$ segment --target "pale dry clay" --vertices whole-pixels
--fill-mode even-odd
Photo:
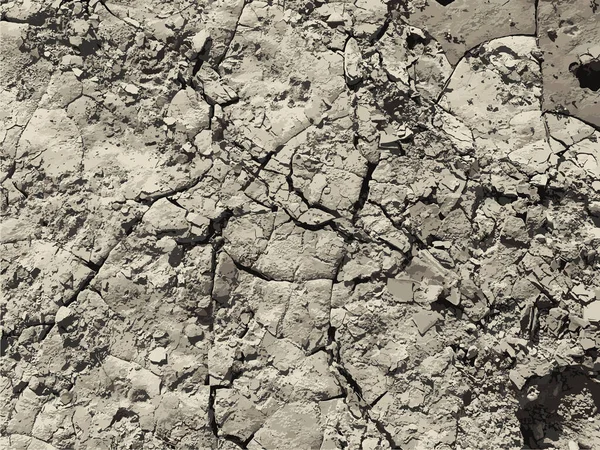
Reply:
[[[157,0],[87,1],[14,0],[1,2],[1,154],[0,448],[12,450],[91,449],[354,449],[451,450],[546,448],[575,450],[600,448],[600,355],[600,8],[596,0],[374,0],[339,1]]]

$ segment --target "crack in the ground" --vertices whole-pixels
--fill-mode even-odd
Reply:
[[[351,392],[358,398],[358,406],[364,419],[368,422],[372,422],[381,434],[387,441],[393,450],[402,450],[402,447],[396,443],[393,437],[380,420],[372,416],[371,411],[374,405],[370,405],[364,400],[361,387],[352,376],[345,367],[341,358],[340,349],[335,337],[336,329],[330,325],[328,331],[328,344],[326,348],[331,360],[330,364],[341,376],[345,383],[340,383],[347,401],[350,397],[349,393]]]
[[[231,44],[236,36],[241,18],[247,5],[252,1],[250,0],[244,0],[240,13],[236,21],[234,28],[230,37],[228,40],[222,55],[215,63],[215,69],[221,76],[220,67],[221,65],[226,58],[228,53],[230,49]]]

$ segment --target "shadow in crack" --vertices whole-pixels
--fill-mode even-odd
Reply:
[[[596,91],[600,90],[600,60],[596,59],[584,64],[574,63],[570,65],[569,69],[578,80],[581,88],[587,88]]]
[[[589,376],[586,370],[576,367],[570,367],[561,372],[554,372],[546,376],[530,380],[527,391],[522,396],[517,414],[523,438],[524,448],[531,449],[550,448],[555,446],[564,433],[566,428],[579,431],[588,424],[588,418],[593,416],[600,405],[600,384]]]

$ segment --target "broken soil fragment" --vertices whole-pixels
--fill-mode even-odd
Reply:
[[[435,312],[427,311],[423,311],[413,315],[412,319],[421,335],[425,335],[439,320],[439,316]]]

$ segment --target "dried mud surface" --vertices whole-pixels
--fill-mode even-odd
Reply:
[[[82,1],[14,0],[1,2],[0,197],[2,223],[0,235],[0,448],[12,450],[91,449],[353,449],[452,450],[547,448],[600,449],[600,54],[600,8],[596,0],[371,0],[323,2],[319,0],[158,0]]]

